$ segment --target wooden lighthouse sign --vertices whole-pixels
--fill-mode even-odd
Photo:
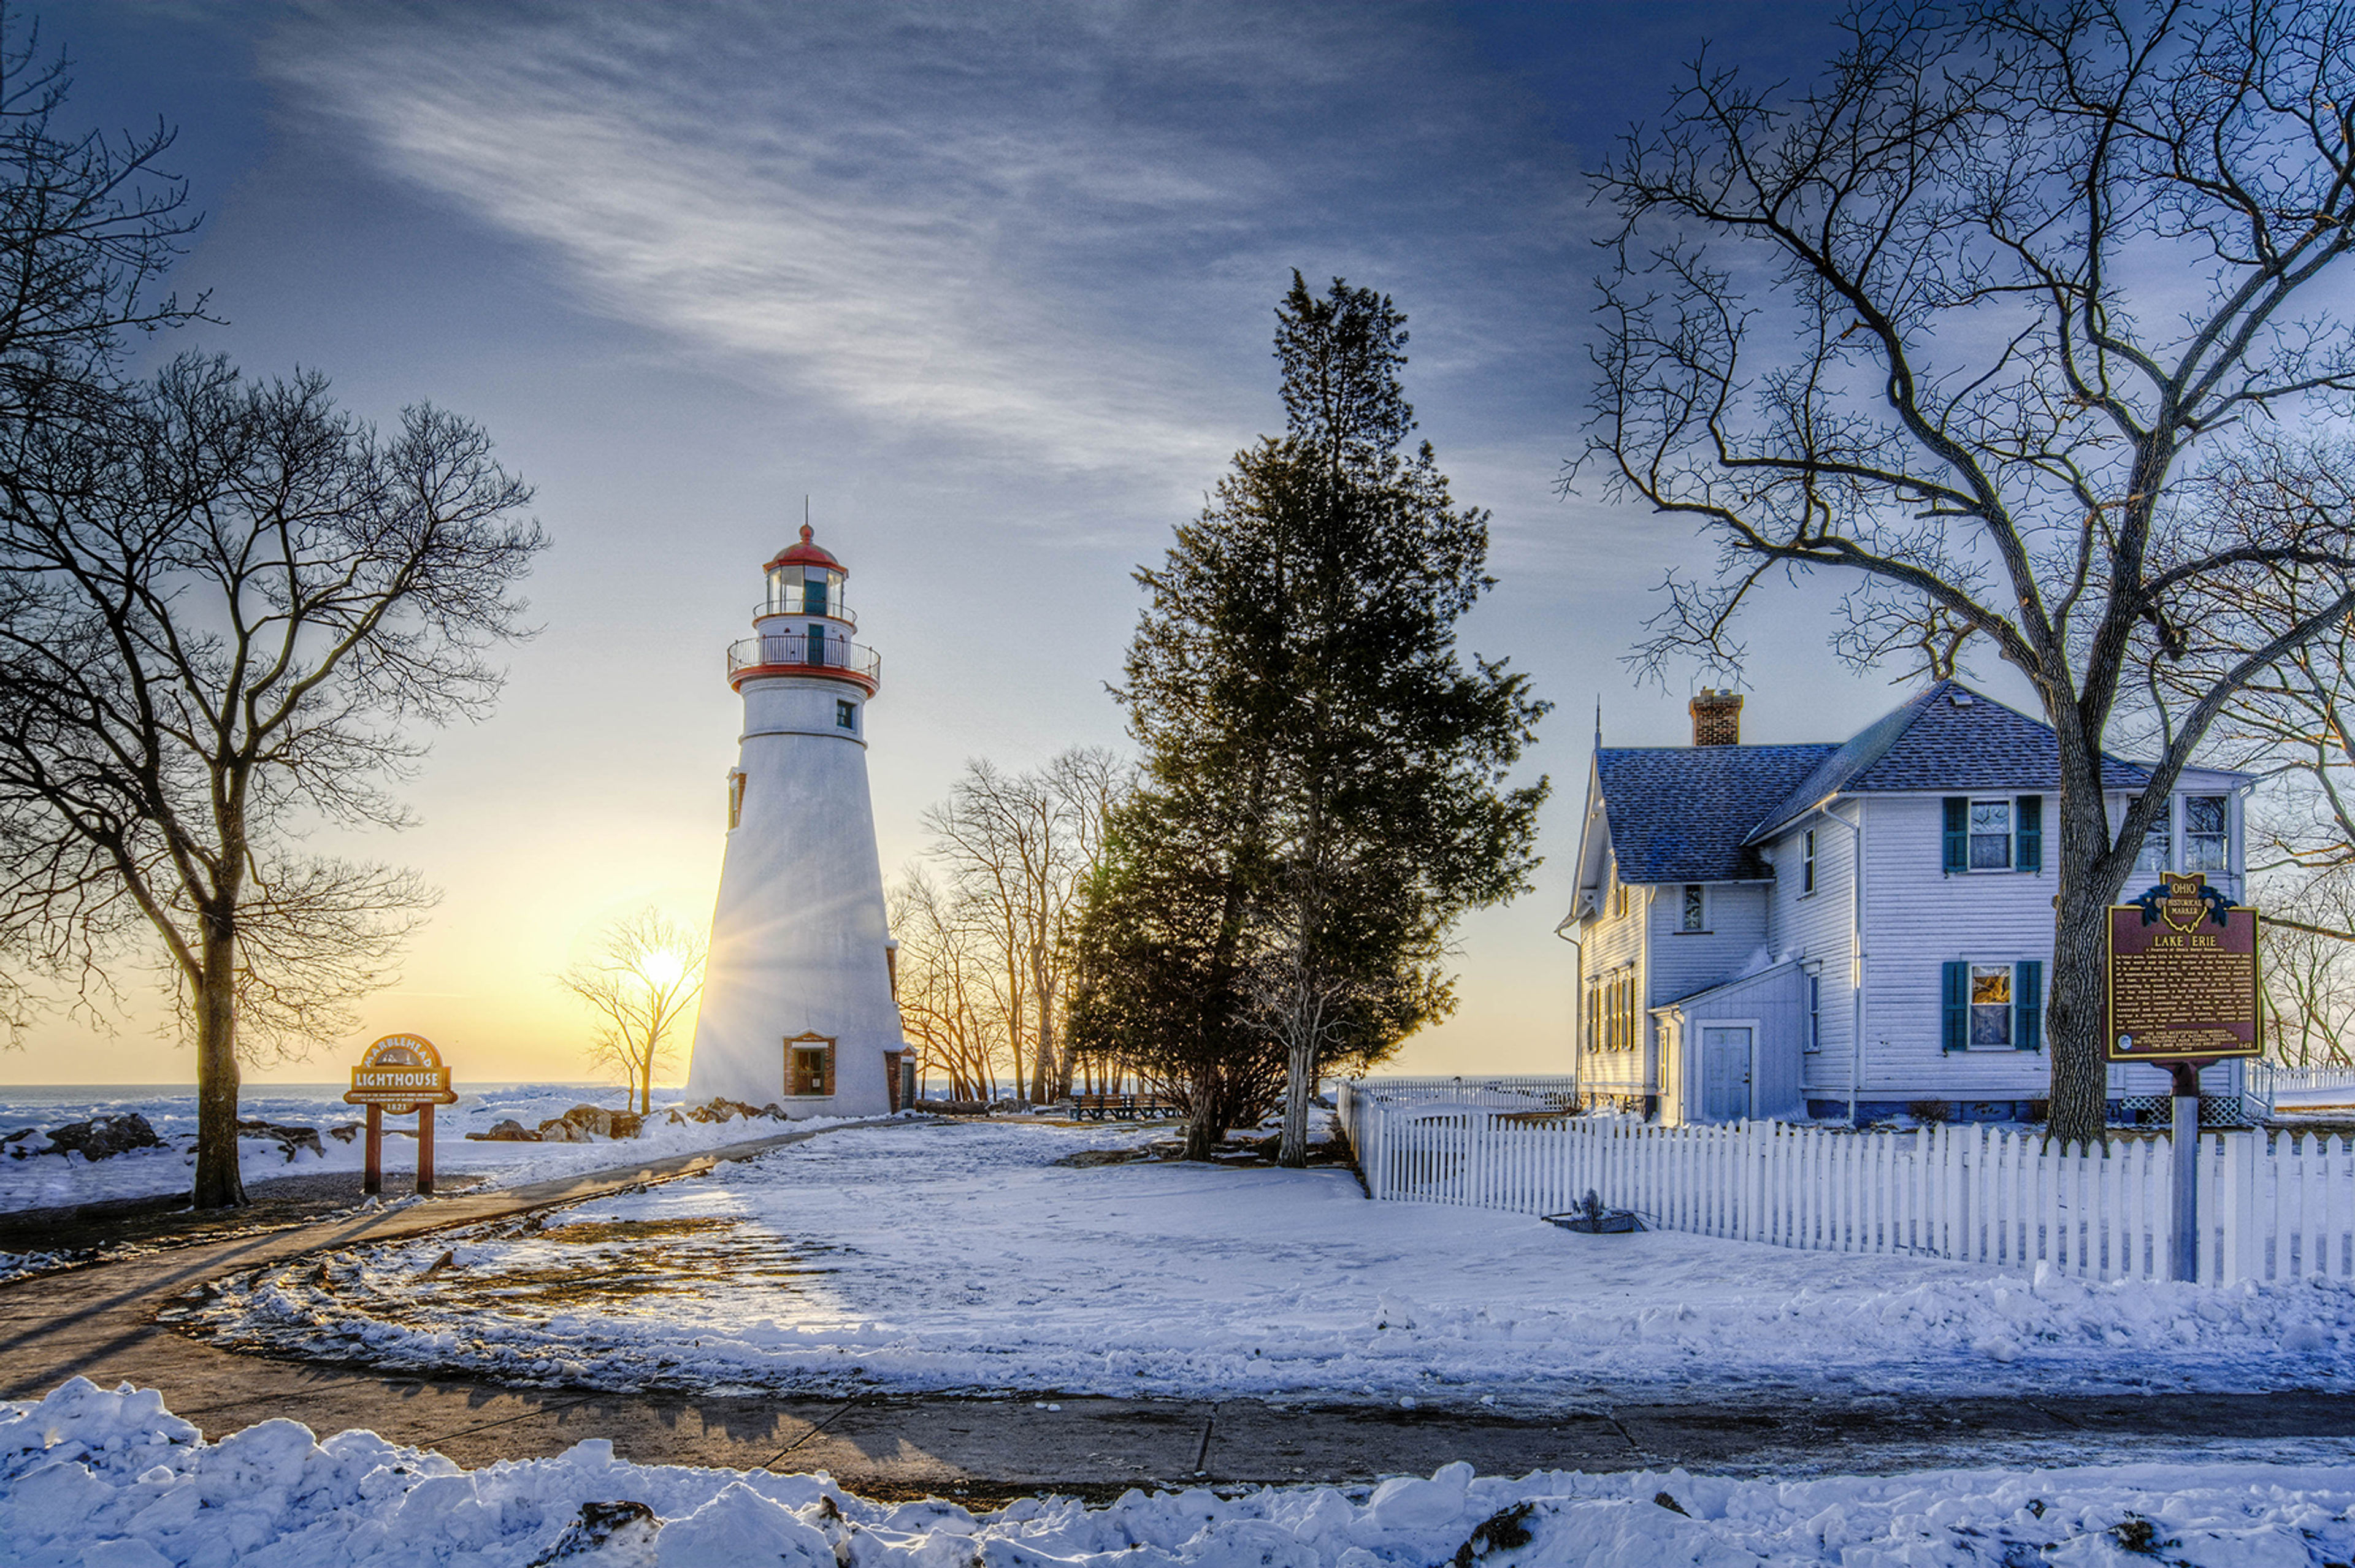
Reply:
[[[364,1192],[376,1195],[382,1188],[382,1122],[385,1115],[418,1115],[416,1192],[431,1195],[434,1185],[434,1109],[458,1099],[451,1086],[451,1069],[443,1065],[434,1047],[420,1036],[396,1033],[373,1042],[352,1072],[352,1084],[344,1096],[345,1102],[367,1107]]]

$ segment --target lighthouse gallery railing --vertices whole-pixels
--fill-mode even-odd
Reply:
[[[738,640],[728,648],[728,674],[732,678],[747,669],[783,667],[813,667],[841,671],[871,683],[879,682],[880,656],[871,647],[835,638],[814,639],[805,633],[778,633]]]

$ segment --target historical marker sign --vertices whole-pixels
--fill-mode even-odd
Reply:
[[[2221,891],[2206,887],[2203,875],[2169,875],[2136,901],[2110,908],[2107,1055],[2111,1061],[2179,1062],[2260,1053],[2256,911],[2231,903]]]

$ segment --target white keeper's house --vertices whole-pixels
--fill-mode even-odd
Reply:
[[[1581,838],[1574,902],[1559,933],[1577,946],[1576,1081],[1585,1101],[1678,1123],[1800,1117],[1870,1120],[1936,1101],[1955,1119],[2031,1119],[2050,1090],[2041,1019],[2052,942],[2054,878],[2047,870],[2047,826],[2057,829],[2058,752],[2050,728],[1953,680],[1940,681],[1843,743],[1742,744],[1740,695],[1706,689],[1692,699],[1690,747],[1595,748]],[[2187,769],[2176,785],[2166,825],[2147,841],[2137,873],[2197,870],[2238,901],[2243,891],[2242,817],[2249,774]],[[2112,1068],[2114,1115],[2163,1104],[2169,1081],[2158,1068]],[[2104,773],[2115,821],[2147,783],[2146,768],[2111,757]],[[2208,1069],[2206,1091],[2236,1111],[2242,1072],[2237,1061]]]

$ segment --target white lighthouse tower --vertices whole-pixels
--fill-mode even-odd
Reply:
[[[797,542],[766,564],[766,596],[752,619],[756,635],[729,647],[728,677],[745,705],[739,763],[729,775],[729,834],[710,935],[709,965],[688,1077],[689,1097],[723,1096],[757,1104],[780,1102],[796,1116],[882,1115],[895,1107],[904,1040],[893,995],[887,919],[867,774],[864,709],[880,682],[878,655],[850,641],[856,619],[842,597],[846,571],[804,525]]]

